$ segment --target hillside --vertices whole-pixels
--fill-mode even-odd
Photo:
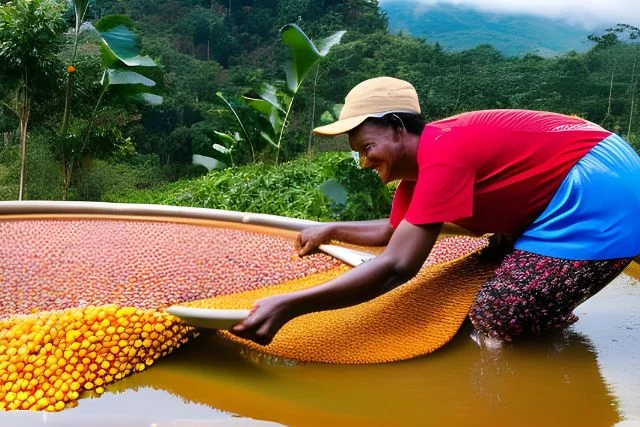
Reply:
[[[431,5],[419,4],[412,0],[393,0],[382,2],[381,7],[388,15],[390,31],[395,32],[407,32],[413,36],[425,38],[432,42],[437,42],[447,49],[457,51],[471,48],[481,44],[490,44],[506,55],[513,56],[525,53],[536,53],[547,58],[573,50],[580,52],[588,50],[592,45],[587,39],[587,35],[601,30],[590,31],[578,26],[572,26],[564,22],[539,17],[520,15],[505,15],[484,12],[469,8],[443,4]]]

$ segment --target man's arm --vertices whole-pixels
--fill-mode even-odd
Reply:
[[[424,263],[437,239],[442,223],[418,226],[403,221],[393,234],[385,251],[379,256],[322,285],[288,294],[266,298],[256,302],[250,316],[232,330],[235,334],[262,344],[268,344],[280,328],[287,322],[295,317],[312,312],[346,307],[370,300],[404,283],[415,276]]]
[[[347,243],[365,246],[384,246],[388,244],[393,233],[393,229],[390,224],[388,219],[382,219],[380,220],[344,222],[337,222],[319,225],[301,231],[296,240],[295,245],[298,250],[300,255],[305,255],[316,249],[319,245],[328,243],[332,240],[338,240]]]

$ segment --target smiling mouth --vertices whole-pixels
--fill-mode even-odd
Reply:
[[[380,165],[374,166],[369,164],[366,168],[367,169],[372,170],[383,182],[385,179],[385,169],[383,164],[378,164]]]

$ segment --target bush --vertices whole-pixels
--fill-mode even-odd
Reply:
[[[25,200],[59,200],[61,195],[60,180],[60,169],[53,159],[46,137],[33,132],[29,137],[27,144],[26,182],[25,189]],[[0,147],[0,200],[17,200],[19,191],[21,147],[17,144],[5,147]]]
[[[348,196],[345,204],[332,203],[332,216],[339,220],[365,220],[381,218],[389,215],[392,199],[391,188],[384,186],[377,175],[372,170],[363,170],[355,167],[355,163],[351,156],[332,154],[324,155],[334,167],[332,171],[336,179],[347,191]]]
[[[136,191],[122,197],[118,201],[141,203],[152,203],[221,209],[270,214],[324,221],[337,220],[358,220],[373,219],[388,216],[391,202],[391,190],[383,185],[373,172],[358,169],[349,153],[326,153],[312,160],[303,158],[276,166],[272,165],[258,164],[213,171],[201,178],[173,183],[162,189],[147,191]],[[333,178],[347,191],[346,201],[342,203],[333,202],[321,189],[322,184]]]
[[[120,162],[101,160],[93,160],[89,168],[78,177],[78,183],[72,188],[70,199],[89,201],[111,201],[119,198],[119,195],[130,193],[142,188],[153,188],[159,184],[165,185],[167,181],[160,176],[160,167],[155,156],[148,156],[153,158],[138,163]]]
[[[144,194],[152,194],[155,189],[165,187],[168,183],[181,179],[190,179],[207,174],[207,169],[198,165],[178,165],[160,166],[158,157],[154,155],[144,155],[136,153],[129,156],[123,162],[112,159],[106,160],[97,159],[92,161],[89,167],[78,177],[78,181],[71,191],[70,199],[76,200],[116,202],[129,200],[132,194],[144,200],[139,203],[151,203],[152,199]]]
[[[26,199],[35,200],[59,200],[61,197],[61,171],[59,165],[55,161],[52,155],[49,142],[47,137],[42,135],[34,134],[29,139],[27,151],[27,169]]]

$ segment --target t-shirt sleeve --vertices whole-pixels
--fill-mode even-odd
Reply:
[[[390,225],[394,228],[396,228],[404,218],[411,202],[415,186],[415,181],[401,181],[396,190],[393,198],[390,219]]]
[[[413,193],[403,218],[413,225],[447,222],[454,222],[459,219],[468,218],[473,215],[473,207],[475,176],[475,171],[472,166],[456,165],[445,163],[427,164],[420,169]]]

